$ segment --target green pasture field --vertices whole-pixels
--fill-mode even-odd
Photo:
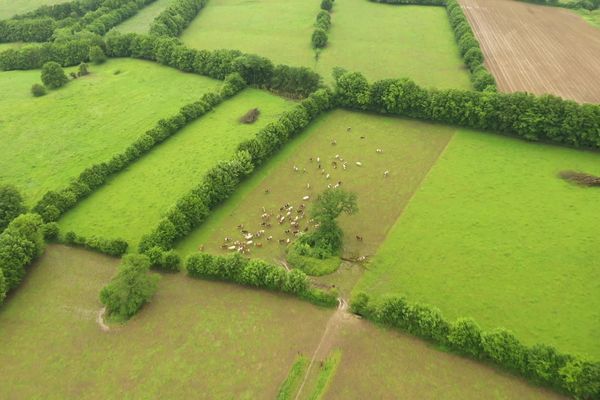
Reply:
[[[242,241],[242,234],[237,227],[241,224],[250,232],[265,230],[265,234],[255,241],[263,246],[255,247],[250,256],[277,262],[285,258],[286,245],[277,243],[280,239],[295,238],[285,230],[291,229],[289,221],[280,225],[277,221],[281,206],[288,203],[294,207],[295,216],[303,203],[308,211],[314,199],[330,185],[342,182],[341,188],[357,193],[359,212],[352,216],[342,216],[339,221],[346,236],[344,254],[349,257],[373,255],[402,210],[452,136],[452,128],[415,121],[348,111],[339,109],[321,117],[289,144],[239,188],[229,201],[213,213],[203,225],[178,244],[177,249],[183,255],[191,254],[203,245],[204,251],[219,253],[228,252],[221,248],[226,237]],[[274,214],[269,220],[271,228],[261,226],[263,212]],[[301,230],[312,227],[307,216],[299,219]],[[330,179],[319,170],[317,158]],[[337,155],[347,163],[347,170],[343,169],[342,162]],[[389,170],[389,177],[384,177],[385,170]],[[357,235],[362,236],[363,242],[356,239]],[[384,151],[380,154],[376,152],[377,148]],[[335,160],[338,169],[332,168]],[[362,162],[361,168],[355,162]],[[306,202],[304,196],[311,197]]]
[[[161,118],[172,116],[184,105],[199,98],[205,93],[215,89],[220,82],[207,78],[182,72],[150,62],[128,59],[113,59],[101,65],[90,65],[91,74],[68,83],[65,87],[38,98],[32,96],[30,89],[33,84],[41,82],[39,70],[0,72],[0,130],[2,134],[2,145],[0,149],[0,183],[8,183],[16,185],[24,195],[28,204],[32,205],[48,191],[61,188],[87,167],[109,159],[154,125]],[[75,67],[66,71],[76,71]]]
[[[328,82],[333,68],[337,66],[362,72],[371,80],[386,78],[410,77],[421,85],[445,88],[471,88],[468,72],[459,54],[444,7],[408,6],[392,6],[374,3],[364,0],[347,0],[335,3],[332,15],[332,26],[329,32],[330,45],[321,53],[318,63],[310,42],[314,21],[319,10],[319,1],[289,0],[271,0],[256,2],[240,0],[211,0],[206,7],[184,32],[181,38],[188,46],[201,49],[213,49],[228,48],[265,56],[277,63],[315,68]]]
[[[41,260],[31,267],[25,282],[0,310],[0,363],[5,367],[0,375],[0,399],[51,398],[106,399],[110,398],[221,399],[274,399],[297,354],[309,354],[317,345],[324,326],[331,312],[290,297],[233,285],[191,279],[181,274],[162,275],[158,291],[150,303],[125,325],[112,326],[109,332],[102,332],[96,321],[101,305],[98,299],[99,291],[116,271],[117,260],[82,250],[50,245]]]
[[[566,398],[550,391],[530,384],[523,380],[478,362],[436,349],[428,343],[397,331],[380,327],[371,323],[354,318],[341,327],[334,344],[342,350],[342,357],[324,398],[328,400],[391,399],[409,399],[432,400],[442,399],[473,400],[485,399],[506,400],[566,400]]]
[[[486,329],[501,327],[509,329],[528,344],[539,342],[555,346],[565,352],[600,358],[600,265],[598,256],[598,199],[600,189],[575,186],[556,177],[561,170],[575,170],[600,175],[599,154],[470,131],[459,131],[431,171],[388,236],[357,288],[373,295],[388,293],[405,294],[408,299],[438,306],[448,318],[472,317]]]
[[[600,10],[598,10],[590,11],[582,9],[578,9],[580,10],[573,11],[580,15],[590,24],[597,28],[600,28]]]
[[[61,232],[73,231],[82,236],[98,235],[107,238],[123,238],[129,242],[133,249],[142,235],[149,232],[155,227],[163,213],[181,197],[201,181],[206,171],[219,161],[230,159],[239,143],[252,137],[269,122],[276,120],[283,112],[293,107],[295,103],[256,89],[247,89],[232,99],[225,101],[214,110],[177,133],[127,169],[113,178],[69,212],[60,221]],[[248,125],[241,123],[237,120],[252,108],[258,108],[262,111],[260,117],[256,123]]]
[[[343,0],[335,3],[332,18],[332,26],[329,32],[329,46],[321,53],[316,70],[328,78],[334,67],[339,66],[352,71],[359,71],[372,80],[391,78],[407,77],[424,86],[443,88],[472,89],[469,73],[461,57],[444,7],[420,6],[401,6],[376,3],[364,0]]]
[[[0,19],[6,19],[11,17],[17,14],[21,14],[32,11],[43,5],[51,5],[65,2],[66,0],[0,0]]]
[[[157,0],[152,3],[140,10],[139,10],[137,14],[122,23],[113,29],[122,33],[135,33],[144,34],[148,33],[150,26],[155,18],[167,7],[174,1],[172,0]]]

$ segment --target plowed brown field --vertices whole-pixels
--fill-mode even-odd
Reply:
[[[497,80],[499,89],[506,92],[524,91],[537,94],[550,93],[585,103],[600,103],[600,34],[600,30],[589,25],[580,17],[564,9],[533,5],[510,0],[459,0],[481,45],[486,58],[486,64]]]

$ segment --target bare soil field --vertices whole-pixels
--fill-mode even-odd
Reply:
[[[499,89],[506,92],[524,91],[537,94],[549,93],[584,103],[600,103],[600,82],[597,78],[600,74],[600,31],[588,24],[580,17],[564,9],[533,5],[510,0],[459,0],[481,45],[486,58],[486,64],[497,80]]]

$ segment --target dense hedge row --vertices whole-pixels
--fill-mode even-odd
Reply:
[[[27,266],[42,253],[44,247],[43,226],[43,221],[39,215],[30,213],[28,214],[22,214],[15,218],[0,235],[0,304],[2,303],[7,293],[18,286],[24,277],[26,272],[25,267]]]
[[[394,79],[378,81],[370,85],[362,74],[345,72],[336,74],[336,93],[339,104],[345,107],[392,114],[502,133],[516,136],[529,140],[547,141],[572,146],[600,148],[600,105],[581,104],[550,95],[538,96],[522,93],[505,94],[499,93],[484,93],[460,90],[423,89],[408,79]]]
[[[169,6],[155,18],[150,27],[150,34],[160,36],[178,37],[197,15],[207,2],[209,0],[173,0],[173,3]]]
[[[23,19],[13,19],[0,21],[0,43],[17,42],[43,42],[47,41],[51,38],[56,26],[55,20],[49,17],[39,17],[41,18]]]
[[[82,16],[89,11],[92,11],[100,7],[105,0],[75,0],[73,1],[50,5],[43,5],[30,12],[14,16],[12,19],[39,18],[40,17],[49,17],[55,20],[61,20],[69,18],[74,18]]]
[[[40,214],[46,222],[55,221],[65,212],[71,208],[80,200],[105,183],[110,176],[122,170],[163,141],[180,130],[187,124],[197,119],[215,107],[219,103],[243,89],[245,84],[239,75],[232,75],[226,80],[218,92],[204,94],[200,100],[182,107],[178,114],[170,118],[161,120],[122,152],[112,157],[109,161],[96,164],[86,169],[64,189],[47,192],[35,206],[34,211]]]
[[[76,32],[85,30],[100,35],[104,35],[112,28],[136,14],[138,11],[156,0],[105,0],[100,8],[85,14],[82,18],[72,25],[63,29]]]
[[[323,112],[333,108],[333,94],[326,90],[319,90],[301,102],[291,110],[286,112],[275,122],[269,124],[257,133],[256,137],[241,143],[231,160],[220,162],[207,172],[200,184],[195,187],[177,201],[175,205],[170,208],[158,225],[150,234],[144,235],[140,242],[140,252],[146,253],[153,248],[171,249],[175,241],[187,235],[204,221],[211,210],[228,198],[234,191],[240,182],[248,176],[256,167],[277,151],[280,147],[294,136],[299,133],[312,121]]]
[[[525,346],[511,333],[503,329],[485,332],[471,319],[459,319],[454,322],[447,321],[438,309],[424,304],[408,303],[403,296],[387,296],[372,302],[365,293],[357,293],[351,301],[351,310],[374,321],[395,327],[445,346],[476,359],[490,361],[506,369],[526,377],[536,382],[551,386],[568,393],[580,399],[598,399],[600,395],[600,362],[592,362],[570,355],[560,353],[552,347],[545,345]]]
[[[485,67],[484,63],[484,57],[479,44],[464,13],[457,0],[369,0],[373,2],[392,4],[414,5],[437,6],[445,6],[449,17],[450,24],[454,32],[461,56],[471,72],[471,80],[475,89],[479,91],[496,91],[496,83],[494,78]]]
[[[302,271],[295,269],[289,271],[280,266],[270,264],[258,259],[248,259],[238,254],[230,256],[215,256],[204,253],[197,253],[187,257],[185,267],[189,277],[211,279],[237,283],[243,285],[288,293],[299,297],[318,305],[334,308],[337,304],[337,290],[325,291],[311,287],[308,277]]]
[[[79,246],[115,257],[119,257],[126,253],[129,244],[123,239],[106,239],[95,236],[87,237],[89,238],[77,235],[71,231],[65,234],[62,243],[69,245],[74,245]]]
[[[519,1],[531,3],[551,6],[555,6],[573,9],[577,9],[581,8],[586,9],[590,11],[600,8],[600,0],[564,0],[566,1],[558,0],[519,0]]]
[[[332,9],[333,5],[333,0],[323,0],[321,4],[321,11],[317,15],[315,23],[315,29],[312,34],[311,41],[312,47],[315,49],[321,49],[327,46],[328,40],[328,32],[331,26],[331,17],[330,13]]]

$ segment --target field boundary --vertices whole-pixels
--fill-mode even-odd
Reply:
[[[454,33],[461,57],[469,70],[472,84],[477,91],[490,92],[497,92],[496,81],[485,65],[484,55],[481,49],[480,44],[475,35],[469,22],[457,0],[368,0],[368,1],[377,3],[397,5],[438,6],[445,7],[450,25]]]

